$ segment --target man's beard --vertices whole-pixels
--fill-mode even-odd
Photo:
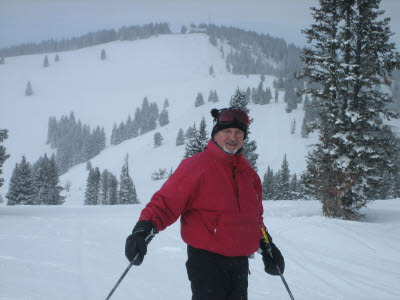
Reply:
[[[229,150],[226,146],[226,144],[224,144],[223,150],[228,153],[231,154],[236,154],[236,153],[238,150],[238,148],[236,148],[233,150]],[[237,144],[236,145],[237,147]]]

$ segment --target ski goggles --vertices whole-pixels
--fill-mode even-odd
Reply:
[[[250,123],[249,118],[246,112],[240,109],[234,108],[226,108],[220,110],[219,113],[217,120],[216,120],[218,124],[225,123],[231,123],[235,122],[235,120],[240,122],[247,126],[249,126]]]

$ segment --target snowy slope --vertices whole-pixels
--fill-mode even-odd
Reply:
[[[64,206],[58,207],[1,207],[0,215],[0,300],[40,300],[87,300],[104,299],[128,265],[124,255],[124,242],[138,217],[143,205],[100,207]],[[400,300],[400,241],[398,237],[400,233],[400,199],[384,201],[376,201],[363,211],[368,217],[361,222],[345,221],[328,219],[320,216],[320,204],[315,201],[269,201],[264,203],[264,217],[275,242],[280,248],[286,260],[285,277],[296,300]],[[185,300],[190,299],[190,287],[185,268],[186,247],[180,238],[178,222],[157,235],[151,243],[144,263],[139,267],[132,268],[111,299],[163,300],[168,299]],[[289,297],[279,277],[270,276],[264,273],[260,255],[256,254],[255,259],[250,260],[249,300],[285,300]]]
[[[214,106],[219,108],[227,106],[235,88],[257,87],[260,76],[237,76],[227,73],[218,49],[208,44],[208,37],[202,34],[184,35],[176,34],[132,42],[118,42],[59,54],[62,61],[53,64],[54,54],[49,54],[51,66],[46,69],[42,67],[44,55],[33,55],[6,59],[6,64],[0,67],[0,128],[9,128],[9,138],[4,145],[12,156],[4,165],[5,184],[0,190],[3,199],[8,189],[8,181],[15,164],[24,153],[31,162],[50,150],[46,143],[48,116],[60,117],[73,111],[76,117],[86,124],[104,126],[109,137],[114,122],[125,121],[129,113],[133,115],[145,96],[162,107],[166,96],[170,102],[169,113],[170,124],[157,130],[164,136],[164,144],[154,150],[152,132],[124,142],[117,146],[109,146],[91,162],[102,170],[106,168],[118,176],[125,156],[129,153],[129,166],[142,205],[86,207],[82,205],[87,175],[84,164],[75,166],[60,178],[63,185],[69,180],[72,184],[64,205],[56,207],[9,207],[0,203],[0,300],[40,299],[72,299],[81,300],[104,299],[128,264],[123,254],[125,238],[135,224],[141,210],[164,181],[151,181],[150,175],[159,168],[176,168],[184,154],[184,146],[176,147],[175,141],[179,128],[186,130],[194,121],[198,125],[203,115],[206,119],[209,133],[212,124],[209,112]],[[318,300],[323,299],[395,300],[400,298],[400,250],[399,229],[400,200],[376,201],[363,211],[368,216],[361,222],[334,220],[321,217],[320,203],[313,201],[264,201],[264,214],[265,222],[285,257],[287,267],[285,275],[296,299]],[[149,252],[143,265],[130,271],[112,299],[190,299],[190,288],[185,270],[186,248],[179,235],[179,222],[158,235],[150,245]],[[303,114],[301,106],[291,114],[286,114],[282,93],[279,102],[263,106],[249,105],[253,119],[250,138],[257,140],[259,174],[263,176],[268,164],[276,171],[280,166],[284,153],[287,153],[291,170],[298,173],[306,168],[304,158],[309,146],[316,138],[302,139],[299,133]],[[263,271],[261,258],[257,255],[250,263],[249,299],[289,299],[280,279],[266,275]],[[217,90],[220,100],[217,105],[207,104],[194,108],[196,94],[201,91],[206,99],[211,88]],[[27,80],[31,80],[35,94],[31,97],[23,96]],[[296,135],[290,135],[290,122],[295,118],[298,125]],[[105,61],[100,61],[100,49],[105,49],[109,58]],[[212,64],[216,75],[212,78],[207,72]],[[266,82],[272,87],[273,77],[267,75]]]
[[[55,54],[49,54],[50,67],[43,68],[44,55],[33,55],[11,58],[0,69],[0,128],[7,128],[10,134],[4,145],[12,156],[4,165],[5,184],[0,190],[0,194],[4,196],[8,189],[8,180],[15,165],[24,153],[31,162],[51,150],[46,144],[48,119],[51,115],[59,118],[73,111],[76,118],[93,127],[98,125],[104,126],[109,139],[114,122],[126,121],[128,114],[133,115],[146,95],[150,102],[157,102],[161,110],[166,97],[171,105],[168,109],[170,124],[158,129],[164,138],[164,145],[157,149],[153,149],[154,131],[114,147],[109,147],[91,162],[102,170],[106,168],[118,176],[126,153],[130,158],[130,169],[141,200],[146,201],[159,185],[150,181],[151,174],[159,168],[175,169],[183,156],[185,146],[175,147],[175,141],[179,128],[185,130],[195,122],[198,126],[203,116],[207,120],[208,132],[211,132],[212,120],[209,112],[214,107],[221,108],[229,105],[229,101],[236,88],[258,87],[260,76],[237,76],[227,72],[219,48],[211,45],[204,34],[176,35],[162,36],[131,42],[116,42],[69,52],[60,53],[60,63],[53,62]],[[254,119],[250,137],[257,141],[259,158],[258,164],[261,177],[269,164],[275,171],[280,168],[284,153],[288,156],[291,170],[298,173],[305,168],[304,156],[307,152],[306,145],[311,143],[313,139],[302,139],[299,134],[303,113],[301,106],[291,114],[286,114],[281,92],[280,103],[272,103],[266,106],[250,105],[251,115]],[[67,181],[72,182],[71,195],[67,203],[82,204],[87,175],[83,165],[74,168],[61,178],[63,184]],[[207,98],[210,90],[217,90],[221,102],[214,104],[207,103]],[[198,108],[193,107],[197,92],[203,93],[206,104]],[[36,94],[30,97],[24,96],[24,90],[29,79]],[[290,135],[290,123],[295,117],[298,129],[295,135]],[[267,75],[264,87],[272,85],[274,77]],[[108,60],[100,61],[101,48],[106,50]],[[212,64],[216,76],[209,76],[209,68]]]

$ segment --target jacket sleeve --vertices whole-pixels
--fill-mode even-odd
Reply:
[[[266,229],[266,226],[264,225],[263,218],[263,212],[262,193],[262,185],[261,180],[257,173],[254,170],[254,185],[257,195],[257,197],[259,201],[259,220],[260,224],[259,225],[265,229]],[[260,229],[260,234],[262,237],[262,233]]]
[[[185,159],[181,163],[173,174],[163,185],[160,190],[153,195],[150,201],[142,211],[141,213],[140,220],[151,220],[159,232],[176,221],[190,202],[192,194],[196,193],[196,181],[193,169],[191,172]]]

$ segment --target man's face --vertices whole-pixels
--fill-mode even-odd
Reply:
[[[237,128],[229,128],[218,131],[214,136],[214,140],[217,144],[219,146],[226,152],[231,154],[235,154],[243,145],[244,133],[243,131]]]

